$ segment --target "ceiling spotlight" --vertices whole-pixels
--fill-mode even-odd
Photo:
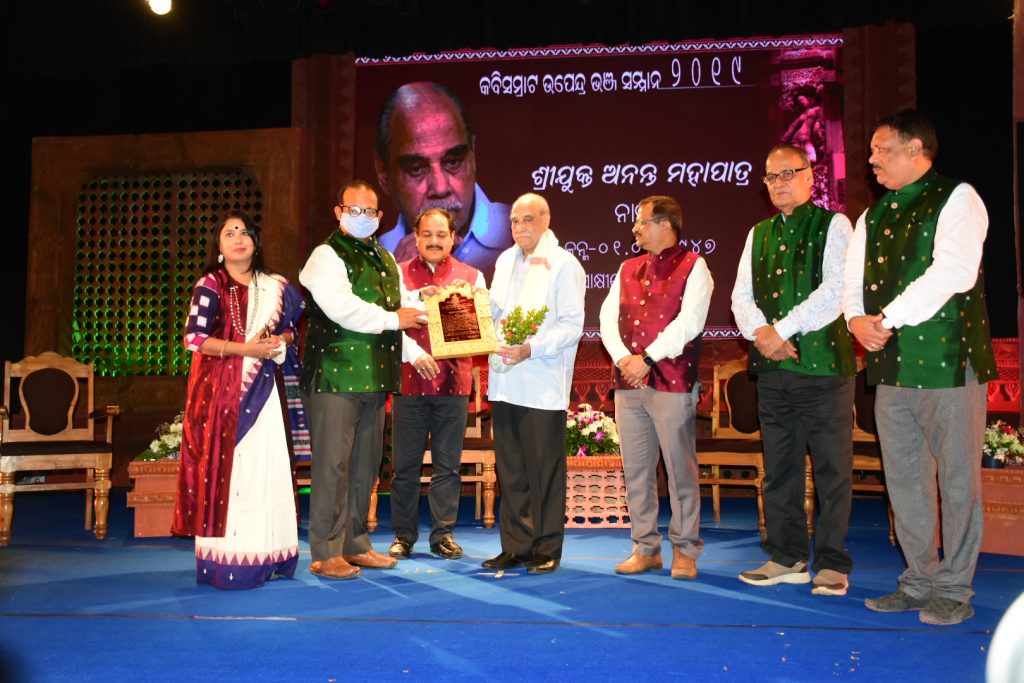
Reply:
[[[149,6],[152,12],[158,15],[166,15],[172,10],[172,0],[147,0]]]

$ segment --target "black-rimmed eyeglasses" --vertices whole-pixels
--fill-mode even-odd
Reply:
[[[776,182],[777,180],[788,181],[792,180],[796,173],[808,169],[810,166],[806,166],[796,169],[787,169],[777,173],[771,173],[767,174],[762,177],[764,184],[770,185]]]
[[[381,212],[377,209],[367,208],[351,205],[340,205],[340,208],[344,209],[351,215],[357,217],[364,214],[369,218],[376,218]]]

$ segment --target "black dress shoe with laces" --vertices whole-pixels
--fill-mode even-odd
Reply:
[[[451,535],[447,534],[438,541],[430,545],[430,551],[434,554],[439,556],[444,559],[456,559],[463,556],[463,549],[456,543]]]
[[[545,555],[536,555],[530,560],[526,564],[528,574],[548,574],[554,572],[559,568],[560,564],[559,560]]]
[[[524,563],[524,558],[509,553],[504,552],[491,559],[484,561],[481,566],[487,569],[498,570],[504,570],[520,566]]]
[[[398,559],[409,559],[411,556],[411,552],[413,544],[409,539],[400,536],[395,538],[388,551],[389,556]]]

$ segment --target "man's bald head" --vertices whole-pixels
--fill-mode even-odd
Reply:
[[[466,234],[473,212],[475,181],[474,137],[461,104],[449,91],[439,84],[428,82],[418,82],[402,85],[388,98],[381,111],[377,136],[375,165],[380,183],[397,204],[407,226],[412,226],[418,213],[430,208],[443,208],[453,215],[459,234]]]

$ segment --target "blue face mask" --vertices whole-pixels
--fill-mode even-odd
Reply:
[[[358,239],[364,239],[374,234],[377,230],[379,226],[379,218],[370,218],[365,215],[353,216],[348,213],[342,213],[340,221],[340,226],[350,235]]]

